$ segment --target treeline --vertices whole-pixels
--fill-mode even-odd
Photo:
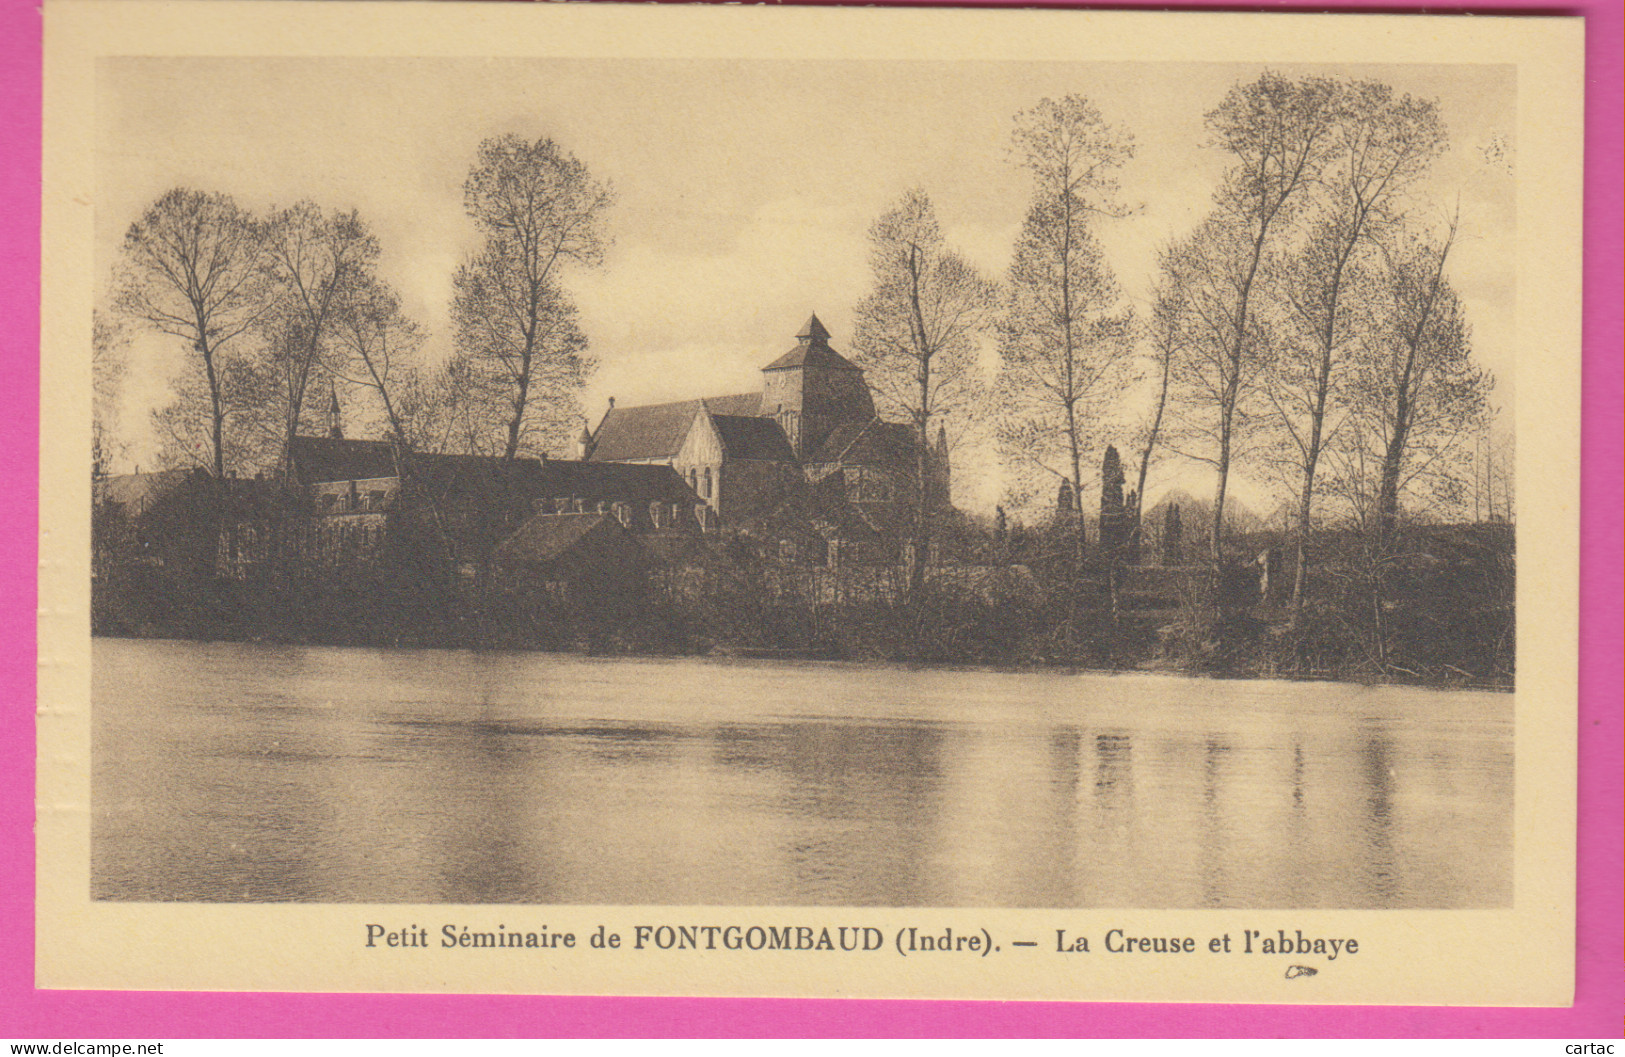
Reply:
[[[1268,74],[1234,85],[1206,116],[1204,148],[1224,161],[1209,203],[1193,226],[1162,245],[1142,303],[1130,302],[1102,245],[1106,225],[1135,224],[1134,137],[1083,96],[1046,99],[1013,117],[1009,146],[1031,192],[1006,274],[996,281],[948,244],[926,188],[907,189],[869,228],[871,289],[855,307],[851,348],[885,416],[911,424],[920,460],[897,597],[826,622],[827,606],[778,599],[743,558],[738,583],[689,602],[651,597],[649,614],[620,614],[646,648],[700,649],[710,622],[764,629],[761,648],[998,663],[1165,663],[1238,670],[1446,679],[1508,676],[1512,557],[1508,532],[1514,513],[1509,443],[1493,429],[1492,379],[1472,357],[1470,320],[1449,271],[1461,224],[1429,199],[1433,167],[1450,144],[1437,101],[1405,95],[1378,81]],[[602,261],[612,190],[558,144],[507,136],[482,143],[464,186],[464,209],[483,242],[455,271],[450,360],[432,365],[420,354],[424,335],[377,272],[381,248],[362,217],[305,202],[255,215],[223,195],[176,188],[128,229],[109,316],[96,325],[98,458],[118,383],[120,326],[134,322],[176,339],[188,358],[172,403],[153,412],[167,465],[200,465],[215,477],[279,468],[294,433],[322,431],[323,396],[361,397],[369,434],[394,436],[404,449],[512,456],[562,451],[581,421],[580,393],[595,364],[560,276]],[[1040,555],[1009,559],[1044,586],[998,595],[960,589],[925,560],[941,540],[925,461],[944,425],[953,444],[997,448],[1013,505],[1047,541]],[[1149,495],[1196,473],[1214,482],[1201,525],[1187,517],[1184,533],[1205,552],[1172,605],[1140,606],[1132,598]],[[425,638],[474,643],[512,634],[559,645],[599,618],[529,609],[512,621],[439,595],[419,605]],[[1232,525],[1238,478],[1279,499],[1264,536],[1239,536]],[[1248,562],[1265,550],[1279,556],[1268,598],[1236,594]],[[322,642],[343,634],[317,597],[287,609],[312,621]],[[1089,535],[1086,496],[1099,495],[1101,525],[1125,526],[1111,541]],[[1019,534],[987,525],[988,542]],[[1058,493],[1065,517],[1040,507]],[[1456,643],[1432,658],[1423,642]]]
[[[603,256],[602,218],[614,194],[550,139],[531,143],[507,135],[483,142],[464,186],[464,209],[484,241],[453,276],[455,353],[437,364],[420,355],[425,333],[379,274],[380,243],[358,211],[326,210],[310,200],[256,215],[224,194],[177,187],[156,200],[126,232],[108,315],[98,314],[93,340],[97,382],[96,455],[99,470],[117,453],[112,420],[131,324],[169,337],[185,351],[184,367],[171,383],[173,401],[151,412],[164,467],[202,467],[216,477],[278,471],[294,434],[326,431],[326,414],[342,394],[352,432],[396,438],[410,450],[507,456],[556,452],[581,423],[580,393],[594,366],[572,304],[559,279],[570,266],[594,266]]]
[[[1096,547],[1079,564],[1069,525],[982,534],[959,529],[954,561],[927,564],[923,586],[915,588],[905,564],[818,567],[780,561],[769,547],[728,535],[707,538],[680,566],[616,570],[614,580],[575,590],[499,570],[485,577],[460,576],[425,547],[396,544],[371,560],[344,565],[283,560],[237,578],[221,575],[212,557],[219,542],[189,518],[160,513],[174,525],[134,527],[112,506],[99,513],[97,578],[93,581],[93,628],[98,634],[357,646],[559,650],[602,655],[734,655],[1014,667],[1175,670],[1219,675],[1282,676],[1510,687],[1516,671],[1513,532],[1508,525],[1399,526],[1403,557],[1375,553],[1371,536],[1349,531],[1320,539],[1307,593],[1315,600],[1295,624],[1287,621],[1293,572],[1287,534],[1249,531],[1237,542],[1262,554],[1285,550],[1281,565],[1123,564]]]
[[[1292,554],[1289,618],[1302,616],[1319,530],[1372,532],[1378,548],[1393,551],[1402,515],[1461,521],[1479,492],[1476,453],[1490,434],[1490,377],[1471,357],[1470,326],[1447,269],[1458,223],[1430,224],[1425,181],[1448,142],[1437,102],[1404,95],[1379,82],[1268,74],[1234,87],[1206,117],[1207,143],[1227,163],[1208,210],[1194,229],[1162,246],[1148,304],[1136,312],[1119,286],[1098,238],[1103,225],[1133,222],[1121,178],[1134,154],[1134,138],[1079,95],[1045,101],[1015,117],[1010,150],[1032,181],[1030,204],[1003,284],[994,283],[945,244],[926,191],[911,190],[871,228],[874,292],[858,306],[854,350],[886,407],[917,425],[923,442],[941,420],[995,436],[1017,503],[1053,494],[1057,481],[1081,518],[1086,494],[1112,485],[1091,471],[1113,443],[1132,453],[1124,502],[1138,521],[1148,485],[1203,466],[1216,482],[1204,535],[1214,564],[1226,561],[1227,506],[1237,474],[1280,495]],[[998,348],[998,371],[990,386],[977,361],[986,340]],[[1502,450],[1503,500],[1510,521],[1511,495]],[[1492,493],[1494,457],[1485,453],[1485,474]]]
[[[1099,239],[1104,226],[1131,222],[1133,137],[1082,96],[1048,99],[1014,117],[1010,154],[1030,177],[1030,203],[1002,285],[982,275],[944,241],[928,194],[912,189],[870,229],[873,293],[858,306],[854,349],[886,408],[916,424],[922,443],[941,420],[995,437],[1018,505],[1053,494],[1075,535],[1062,583],[1115,583],[1115,569],[1132,563],[1116,539],[1088,539],[1085,494],[1100,494],[1099,532],[1124,524],[1131,540],[1144,536],[1147,487],[1203,467],[1215,483],[1204,525],[1186,520],[1186,536],[1204,544],[1208,573],[1187,583],[1177,622],[1158,649],[1184,664],[1294,673],[1353,672],[1380,678],[1509,677],[1512,564],[1509,533],[1446,561],[1434,553],[1444,524],[1513,521],[1509,442],[1493,430],[1492,377],[1474,361],[1465,306],[1448,273],[1460,218],[1442,221],[1427,180],[1449,142],[1437,101],[1405,95],[1378,81],[1268,74],[1235,85],[1206,117],[1207,143],[1225,162],[1205,216],[1160,249],[1147,303],[1136,310],[1120,287]],[[1238,538],[1230,526],[1232,484],[1241,475],[1280,498],[1269,538]],[[1266,550],[1280,568],[1267,606],[1237,607],[1232,589],[1240,565]],[[1068,600],[1063,635],[1121,639],[1098,628],[1098,613],[1121,613],[1115,588],[1095,607]],[[996,346],[999,367],[990,384],[978,367],[985,342]],[[1428,657],[1424,641],[1450,641],[1453,660]],[[916,553],[928,550],[929,522],[915,525]],[[1487,636],[1481,652],[1464,647],[1471,635]]]
[[[885,414],[915,427],[922,460],[945,425],[952,444],[996,448],[1008,486],[1006,505],[1031,509],[1066,481],[1079,511],[1100,482],[1092,470],[1109,443],[1124,451],[1130,506],[1196,471],[1212,478],[1210,554],[1221,558],[1226,510],[1237,474],[1283,499],[1300,558],[1317,524],[1359,522],[1376,530],[1408,512],[1459,521],[1479,498],[1488,509],[1512,508],[1509,444],[1491,428],[1493,379],[1472,360],[1470,325],[1448,269],[1459,226],[1430,197],[1432,168],[1449,143],[1438,105],[1373,81],[1265,74],[1234,86],[1206,117],[1207,141],[1191,146],[1225,161],[1204,216],[1161,248],[1141,303],[1130,303],[1101,244],[1105,228],[1140,222],[1131,176],[1135,138],[1081,95],[1044,100],[1013,118],[1009,154],[1029,180],[1029,203],[1002,282],[986,276],[947,243],[926,188],[909,189],[870,226],[871,291],[855,306],[851,349]],[[581,393],[595,365],[562,277],[603,260],[613,191],[559,144],[505,136],[481,143],[464,185],[464,211],[483,242],[454,272],[449,360],[421,356],[425,334],[377,272],[381,249],[365,218],[306,201],[256,214],[222,194],[178,187],[156,200],[126,232],[110,304],[95,326],[97,445],[116,447],[112,429],[125,326],[138,325],[174,339],[186,358],[170,404],[152,411],[163,466],[201,466],[218,476],[276,470],[295,431],[323,431],[330,389],[344,398],[352,433],[396,437],[413,450],[502,455],[565,453],[582,420]],[[924,493],[913,533],[927,544]]]

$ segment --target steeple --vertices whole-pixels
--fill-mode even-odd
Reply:
[[[762,369],[766,371],[811,367],[857,373],[861,373],[861,369],[836,352],[829,343],[830,333],[815,314],[810,317],[797,335],[796,346]]]
[[[827,344],[830,334],[814,313],[796,336],[799,341],[805,344]]]
[[[329,430],[328,434],[331,439],[343,439],[343,434],[341,422],[341,412],[336,392],[336,386],[330,384]]]

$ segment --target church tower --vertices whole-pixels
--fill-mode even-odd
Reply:
[[[799,460],[814,455],[836,427],[846,423],[866,423],[875,417],[874,405],[861,369],[833,350],[829,343],[830,334],[814,313],[798,335],[796,346],[761,370],[765,378],[759,414],[777,419]]]

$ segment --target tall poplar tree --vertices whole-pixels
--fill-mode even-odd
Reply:
[[[1268,255],[1280,247],[1331,155],[1337,93],[1332,82],[1318,78],[1295,80],[1267,72],[1253,82],[1236,85],[1206,118],[1211,146],[1226,154],[1229,164],[1209,215],[1194,233],[1169,249],[1172,267],[1186,277],[1184,307],[1190,314],[1190,338],[1173,373],[1188,434],[1195,434],[1202,449],[1183,452],[1213,466],[1217,477],[1210,530],[1210,556],[1216,564],[1222,557],[1225,503],[1238,442],[1257,426],[1247,407],[1269,350],[1258,302],[1267,297],[1265,270]]]
[[[312,377],[332,373],[338,366],[338,335],[345,312],[357,301],[359,292],[373,285],[380,245],[355,211],[324,213],[318,205],[305,201],[273,213],[266,225],[266,254],[273,298],[264,327],[267,337],[266,350],[277,381],[277,398],[283,416],[281,454],[284,470],[289,469],[293,439],[301,430]]]
[[[225,387],[226,361],[238,338],[257,326],[266,309],[264,228],[228,196],[175,187],[160,197],[129,228],[124,239],[115,299],[118,310],[154,330],[181,340],[194,358],[182,376],[195,376],[201,406],[190,427],[203,431],[207,451],[204,462],[216,478],[225,475],[225,427],[232,403]]]
[[[868,371],[868,379],[883,408],[905,415],[913,428],[916,451],[916,472],[909,585],[912,592],[923,584],[925,555],[929,546],[932,497],[932,432],[946,415],[973,411],[986,392],[977,353],[997,305],[997,287],[945,243],[931,201],[923,190],[910,190],[869,228],[872,291],[855,308],[854,360]]]
[[[1283,254],[1276,272],[1279,302],[1283,304],[1281,340],[1264,392],[1296,482],[1295,564],[1290,607],[1294,624],[1302,612],[1309,560],[1308,546],[1316,493],[1316,476],[1326,443],[1345,412],[1337,395],[1349,357],[1375,324],[1376,295],[1371,268],[1380,262],[1377,241],[1402,220],[1407,194],[1446,145],[1435,102],[1395,95],[1389,87],[1373,81],[1337,85],[1328,157],[1307,231],[1298,243]]]
[[[1016,116],[1012,153],[1032,177],[1032,197],[1010,265],[998,327],[1000,357],[998,438],[1007,462],[1053,481],[1057,477],[1069,481],[1076,511],[1081,514],[1085,458],[1104,408],[1117,396],[1132,362],[1131,316],[1091,229],[1098,217],[1124,214],[1117,200],[1117,171],[1133,154],[1132,136],[1105,121],[1089,100],[1072,94],[1057,101],[1048,99]]]
[[[465,209],[485,239],[482,249],[457,269],[452,317],[469,388],[470,404],[497,434],[500,453],[510,460],[523,451],[543,453],[568,441],[570,428],[580,421],[579,394],[593,365],[575,308],[559,280],[566,265],[594,266],[601,262],[607,244],[602,217],[614,200],[610,186],[593,179],[584,165],[549,138],[529,142],[511,134],[484,141],[464,186]]]

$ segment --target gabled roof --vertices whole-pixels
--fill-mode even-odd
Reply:
[[[567,461],[548,459],[541,467],[535,482],[545,498],[575,497],[594,502],[601,501],[637,503],[661,502],[682,504],[686,507],[698,502],[698,498],[671,466],[659,465]]]
[[[767,371],[812,366],[836,370],[857,371],[861,369],[834,351],[828,343],[829,333],[814,313],[797,337],[797,345],[789,351],[762,369]]]
[[[729,459],[795,463],[795,455],[782,429],[775,419],[713,414],[710,417],[715,426],[725,454]]]
[[[500,560],[543,563],[552,562],[567,552],[589,534],[596,530],[616,535],[623,535],[618,523],[610,515],[584,514],[538,514],[527,520],[496,548],[493,556]]]
[[[292,442],[290,453],[294,478],[301,484],[368,479],[395,476],[397,471],[393,447],[388,442],[353,440],[329,437],[295,436]]]
[[[834,429],[816,454],[805,460],[809,465],[830,464],[880,466],[912,470],[917,464],[917,442],[911,426],[872,419],[864,423],[843,423]]]
[[[570,497],[593,501],[644,503],[656,501],[689,505],[699,500],[670,466],[569,461],[523,457],[510,460],[496,457],[411,452],[400,460],[410,479],[442,495],[487,498],[545,498]],[[303,485],[397,477],[397,460],[392,446],[386,442],[312,437],[295,437],[295,476]],[[102,489],[110,497],[130,491],[136,484],[118,484]],[[190,470],[142,477],[179,481]]]
[[[811,533],[826,539],[836,539],[852,542],[873,541],[878,535],[876,528],[860,509],[847,499],[839,477],[830,477],[816,484],[796,489],[769,514],[760,520],[758,531],[771,535],[786,533],[802,534]]]
[[[489,499],[534,495],[541,462],[533,458],[504,459],[500,457],[412,453],[404,460],[410,479],[443,496],[471,497]]]
[[[662,404],[610,408],[594,433],[590,461],[599,462],[668,458],[676,455],[686,437],[694,416],[699,412],[702,400],[697,399]],[[759,392],[705,398],[703,404],[716,415],[751,416],[757,414],[761,398]]]

